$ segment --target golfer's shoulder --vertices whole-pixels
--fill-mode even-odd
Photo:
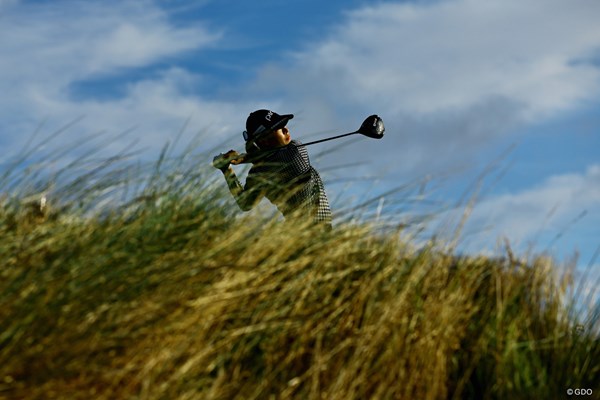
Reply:
[[[301,152],[299,151],[303,147],[299,147],[302,143],[296,140],[292,140],[285,146],[281,147],[276,151],[272,155],[269,160],[276,163],[282,163],[291,162],[300,156]]]
[[[302,142],[298,140],[292,140],[286,147],[286,151],[290,154],[296,155],[300,155],[304,156],[304,154],[307,154],[305,146],[303,146]]]

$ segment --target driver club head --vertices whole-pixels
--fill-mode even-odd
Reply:
[[[371,138],[380,139],[384,136],[385,128],[382,119],[377,115],[371,115],[365,119],[361,126],[357,132],[361,134]]]

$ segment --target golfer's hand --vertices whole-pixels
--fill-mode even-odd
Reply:
[[[231,150],[223,154],[222,153],[214,157],[213,160],[212,165],[216,168],[224,172],[228,170],[231,163],[241,156],[235,150]]]

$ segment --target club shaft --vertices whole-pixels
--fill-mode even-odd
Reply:
[[[328,138],[318,140],[306,143],[303,143],[297,146],[297,147],[301,147],[310,145],[324,142],[332,140],[337,139],[348,136],[358,133],[357,131],[353,132],[352,132]]]
[[[360,133],[357,131],[353,132],[352,132],[335,136],[333,137],[323,139],[297,145],[296,147],[302,147],[319,143],[332,140],[337,139],[355,134]],[[248,162],[244,159],[245,154],[241,154],[243,155],[237,160],[241,160],[239,162],[234,164],[240,164]]]

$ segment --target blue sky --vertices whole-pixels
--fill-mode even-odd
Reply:
[[[260,107],[297,115],[290,125],[293,135],[303,141],[355,130],[366,116],[376,113],[384,118],[387,130],[383,141],[355,138],[338,151],[321,157],[317,155],[339,143],[310,148],[314,164],[322,173],[336,210],[362,196],[372,196],[408,182],[431,179],[422,195],[450,209],[490,162],[512,146],[516,146],[484,180],[482,194],[470,215],[463,247],[469,251],[495,251],[498,237],[507,237],[517,249],[550,250],[560,258],[580,251],[580,266],[589,263],[600,242],[600,55],[600,3],[596,0],[548,0],[332,1],[197,1],[68,1],[36,1],[0,0],[0,142],[4,149],[17,149],[39,125],[46,134],[77,120],[59,139],[69,144],[98,131],[114,136],[130,128],[149,159],[188,122],[185,134],[205,133],[204,149],[229,141],[227,145],[242,150],[241,132],[248,113]],[[108,152],[127,146],[130,137],[107,144]],[[338,182],[357,179],[349,188]],[[348,162],[355,166],[333,169]]]

